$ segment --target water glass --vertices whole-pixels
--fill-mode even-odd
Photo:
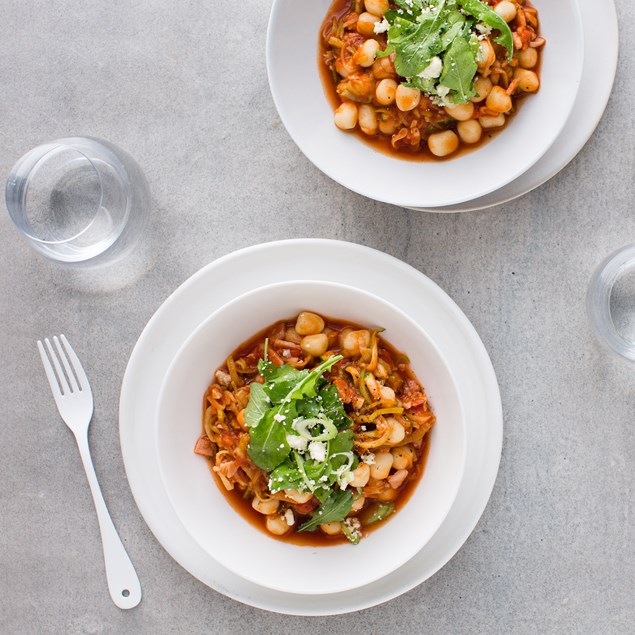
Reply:
[[[609,256],[600,264],[592,276],[587,295],[587,311],[591,326],[600,342],[619,355],[631,361],[635,361],[635,244],[621,248]]]
[[[129,155],[109,142],[97,138],[74,137],[57,140],[37,147],[26,154],[15,164],[8,178],[5,191],[6,206],[14,224],[35,250],[51,259],[67,263],[80,263],[117,254],[135,242],[145,227],[150,205],[150,197],[146,180],[140,168]]]

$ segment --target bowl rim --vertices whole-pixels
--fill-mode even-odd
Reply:
[[[384,189],[370,193],[365,191],[365,181],[341,176],[329,162],[324,160],[311,148],[310,144],[299,142],[302,138],[294,128],[289,126],[289,119],[281,105],[285,102],[280,98],[279,84],[275,81],[276,73],[272,59],[275,44],[273,34],[277,19],[283,10],[283,5],[290,0],[273,0],[267,29],[266,46],[266,65],[269,88],[278,114],[287,132],[297,147],[309,161],[327,176],[342,186],[362,196],[381,202],[407,208],[423,208],[429,211],[449,206],[462,204],[488,195],[516,180],[536,164],[557,141],[570,117],[580,90],[585,55],[583,19],[577,0],[565,0],[567,7],[571,10],[574,27],[573,31],[575,40],[576,60],[574,75],[571,80],[574,89],[570,91],[560,120],[547,142],[537,149],[529,160],[508,173],[504,178],[492,182],[489,186],[460,195],[448,195],[442,200],[437,196],[437,200],[415,200],[401,193],[397,186],[391,190]],[[419,163],[419,165],[448,165],[477,154],[497,139],[493,140],[470,152],[441,162],[432,161]],[[367,146],[368,154],[373,153],[380,157],[387,155]],[[394,160],[407,164],[414,163],[390,156]],[[418,190],[425,196],[426,187],[422,187]],[[361,145],[365,145],[359,140],[355,140]],[[448,193],[455,190],[447,188]],[[462,168],[470,168],[466,164]]]
[[[239,576],[266,588],[304,595],[314,595],[353,590],[373,582],[397,569],[408,561],[426,545],[436,533],[451,509],[457,496],[465,468],[467,452],[465,410],[454,374],[445,357],[427,331],[404,311],[381,297],[352,285],[324,280],[289,280],[263,285],[237,296],[214,311],[197,326],[178,349],[168,367],[160,388],[155,408],[155,442],[160,476],[172,509],[189,535],[206,553]],[[299,285],[337,288],[341,291],[353,291],[383,305],[397,315],[399,319],[408,322],[434,352],[448,377],[452,392],[456,399],[455,403],[460,447],[455,458],[459,469],[451,473],[453,481],[445,505],[419,541],[412,541],[412,545],[405,555],[397,559],[378,573],[368,577],[358,584],[346,584],[338,586],[331,581],[322,590],[299,589],[294,586],[263,583],[262,577],[246,575],[244,571],[233,566],[231,560],[218,556],[216,552],[211,552],[190,529],[179,513],[165,468],[161,443],[162,407],[169,382],[181,358],[199,337],[210,328],[210,324],[222,313],[235,307],[247,298],[265,293],[273,288],[292,288]],[[317,549],[287,543],[270,538],[276,544],[284,549]],[[232,518],[238,518],[242,515],[227,504],[226,508]],[[330,546],[328,551],[339,548],[350,548],[346,543]],[[419,487],[418,483],[410,497],[415,495]]]

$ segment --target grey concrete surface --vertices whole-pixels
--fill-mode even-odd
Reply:
[[[0,174],[6,174],[18,156],[43,141],[75,134],[99,135],[128,150],[144,168],[153,193],[151,230],[146,241],[147,257],[124,274],[90,277],[64,272],[35,254],[19,238],[5,213],[0,218],[1,271],[0,460],[0,632],[5,633],[423,633],[629,633],[635,632],[633,498],[635,399],[635,368],[601,349],[591,335],[583,309],[587,282],[597,263],[611,251],[635,239],[634,122],[635,60],[629,43],[635,39],[635,4],[617,0],[623,45],[614,93],[598,129],[580,155],[549,183],[517,201],[488,211],[454,215],[417,213],[366,200],[329,180],[304,158],[282,127],[268,90],[264,49],[270,2],[212,3],[194,0],[27,2],[0,3]],[[504,446],[499,476],[490,501],[474,533],[448,565],[421,586],[382,606],[338,617],[302,618],[273,614],[237,603],[197,582],[162,549],[141,517],[128,487],[120,450],[117,422],[119,392],[128,357],[145,324],[171,291],[203,265],[236,249],[272,239],[323,237],[359,242],[403,259],[440,284],[469,316],[489,351],[500,382],[505,418]],[[64,331],[79,351],[92,381],[97,406],[90,437],[95,465],[110,511],[139,573],[145,598],[137,609],[123,613],[112,604],[106,589],[99,537],[92,502],[72,437],[58,417],[35,348],[36,338]]]

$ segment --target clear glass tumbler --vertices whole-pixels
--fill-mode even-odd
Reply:
[[[587,312],[591,326],[600,342],[619,355],[631,361],[635,361],[635,244],[624,247],[608,256],[598,267],[592,276],[587,295]]]
[[[99,256],[119,252],[124,245],[128,246],[137,239],[145,227],[150,205],[150,197],[147,182],[140,168],[129,155],[109,142],[97,138],[73,137],[57,140],[37,147],[26,154],[15,164],[6,182],[5,197],[7,209],[15,225],[35,250],[54,260],[69,263],[91,262]]]

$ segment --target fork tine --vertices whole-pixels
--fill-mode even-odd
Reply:
[[[78,380],[80,386],[80,390],[92,393],[87,376],[79,359],[72,347],[65,336],[61,333],[60,337],[62,342],[70,360]]]
[[[47,377],[49,383],[55,399],[62,396],[59,384],[55,373],[43,346],[41,341],[38,339],[37,344],[40,355]]]
[[[62,394],[66,395],[70,393],[70,389],[65,376],[60,365],[56,354],[48,338],[46,338],[45,341],[46,347],[56,373],[61,390]]]
[[[66,375],[70,384],[72,392],[76,392],[80,389],[78,385],[74,374],[70,364],[69,363],[66,353],[60,344],[60,342],[57,336],[53,336],[53,340],[56,348],[63,365],[66,372]]]

